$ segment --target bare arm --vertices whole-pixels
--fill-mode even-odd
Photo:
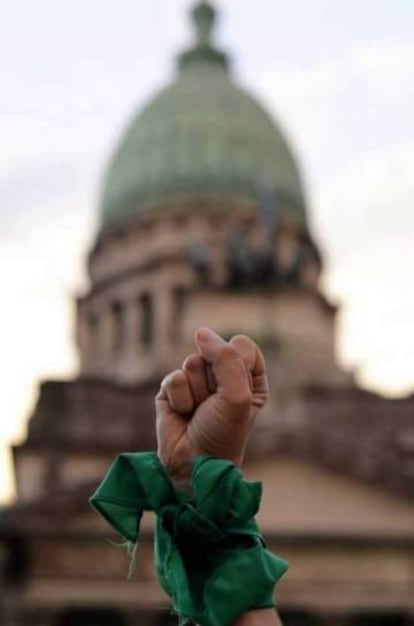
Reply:
[[[282,626],[282,623],[279,618],[275,610],[271,608],[267,609],[262,609],[251,611],[238,618],[238,620],[232,626]]]

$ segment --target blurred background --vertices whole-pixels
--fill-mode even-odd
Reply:
[[[248,471],[263,480],[268,498],[261,517],[271,545],[291,562],[291,571],[281,585],[280,601],[286,624],[411,624],[414,619],[414,328],[414,228],[413,3],[387,0],[290,2],[223,0],[212,5],[170,0],[72,3],[66,6],[43,0],[32,5],[17,1],[5,9],[1,28],[1,77],[0,271],[4,292],[0,329],[4,386],[0,426],[0,586],[0,622],[6,624],[167,624],[171,620],[152,573],[149,543],[142,546],[137,581],[125,581],[125,557],[102,540],[110,533],[88,509],[86,500],[113,456],[123,449],[153,447],[152,400],[161,376],[192,348],[192,332],[204,323],[227,335],[248,331],[265,349],[274,394],[251,443]]]

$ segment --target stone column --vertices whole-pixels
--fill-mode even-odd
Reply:
[[[99,341],[96,352],[96,373],[106,375],[114,375],[115,371],[115,360],[113,357],[113,320],[110,302],[107,302],[99,313],[101,321],[100,324],[100,331]]]
[[[77,303],[76,311],[75,330],[76,345],[77,345],[79,352],[81,373],[88,372],[88,363],[90,359],[89,348],[89,344],[87,334],[87,328],[86,317],[84,308]]]
[[[123,370],[125,378],[129,381],[133,381],[137,377],[139,354],[139,334],[140,314],[138,297],[130,297],[125,303],[125,343],[124,366]]]
[[[169,327],[171,318],[171,291],[168,285],[161,283],[154,295],[154,346],[157,362],[160,364],[164,363],[168,357],[170,350],[170,331]]]
[[[80,356],[80,365],[81,373],[88,374],[95,374],[99,360],[99,351],[102,338],[101,318],[91,309],[91,305],[88,301],[83,307],[78,305],[76,313],[76,338]]]

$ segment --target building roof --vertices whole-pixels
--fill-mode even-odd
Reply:
[[[260,197],[272,195],[276,207],[304,220],[305,204],[300,178],[294,157],[282,133],[258,102],[233,82],[230,74],[228,57],[214,47],[211,37],[215,14],[211,6],[205,2],[199,2],[192,11],[195,39],[193,47],[179,57],[177,78],[134,117],[123,136],[110,164],[105,178],[101,205],[102,223],[104,227],[129,217],[144,209],[160,206],[172,201],[211,197],[260,201]]]

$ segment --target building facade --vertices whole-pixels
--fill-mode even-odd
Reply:
[[[334,351],[335,310],[317,287],[324,261],[308,227],[305,198],[295,157],[284,136],[258,102],[232,81],[229,58],[213,45],[214,9],[206,2],[199,2],[193,9],[195,44],[179,57],[176,78],[133,119],[114,154],[105,179],[99,231],[87,260],[89,289],[76,300],[76,336],[81,368],[75,380],[42,382],[25,441],[13,449],[18,499],[0,518],[0,623],[6,626],[112,626],[175,624],[153,574],[150,519],[145,519],[135,578],[127,580],[128,560],[124,551],[104,540],[117,540],[86,502],[112,460],[120,451],[153,449],[155,444],[153,400],[164,373],[176,368],[194,347],[192,336],[197,327],[207,324],[226,337],[243,331],[259,342],[266,356],[272,393],[250,443],[246,473],[264,483],[264,503],[259,518],[269,545],[292,564],[289,572],[278,588],[277,601],[286,624],[407,626],[414,623],[414,398],[388,400],[358,389],[351,375],[337,366]]]

